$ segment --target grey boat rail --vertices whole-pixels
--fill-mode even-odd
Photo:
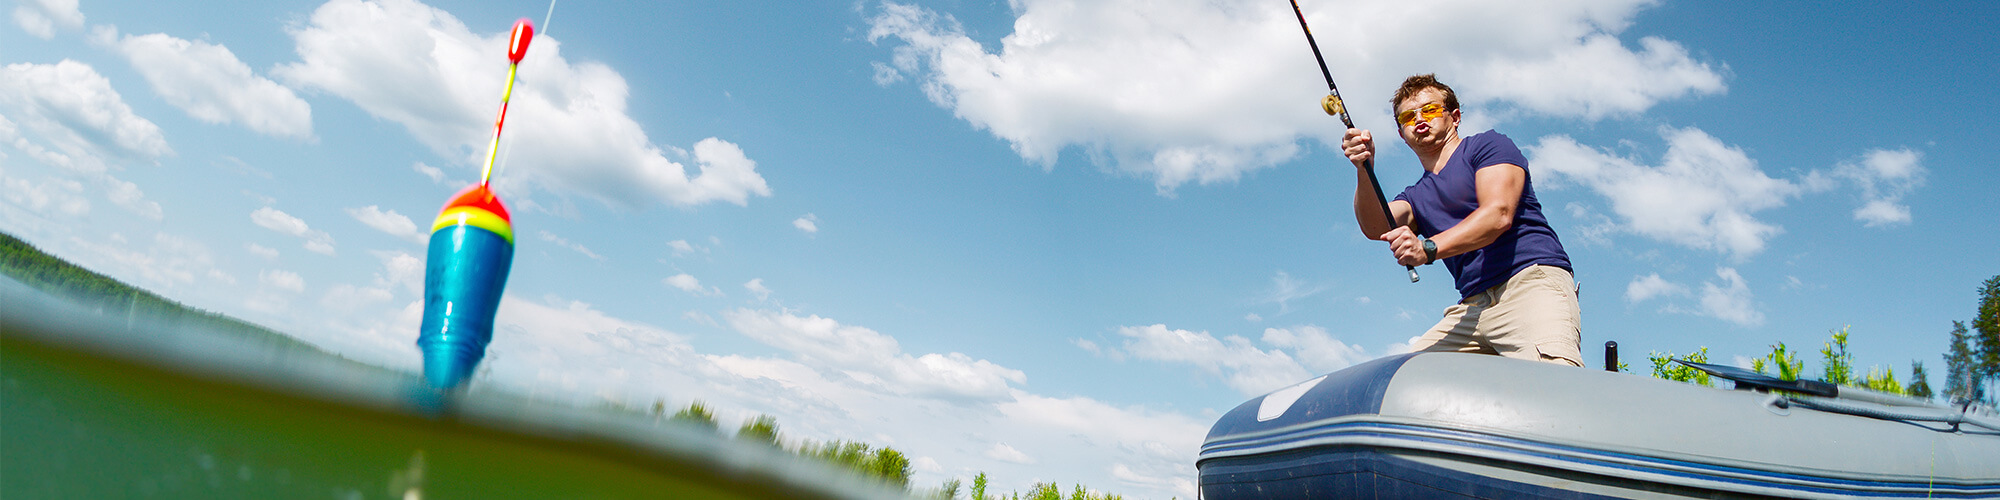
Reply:
[[[1844,387],[1820,381],[1802,380],[1786,380],[1738,367],[1672,359],[1677,363],[1702,371],[1712,376],[1732,381],[1738,390],[1790,393],[1774,397],[1770,404],[1782,409],[1794,406],[1818,411],[1907,423],[1940,432],[1960,432],[1972,434],[2000,435],[2000,420],[1991,409],[1968,402],[1946,405],[1919,399],[1852,387]],[[1927,422],[1948,424],[1944,427],[1923,425]],[[1965,429],[1965,425],[1985,430]]]

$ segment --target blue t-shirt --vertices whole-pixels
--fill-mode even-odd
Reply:
[[[1528,172],[1528,161],[1510,138],[1490,130],[1464,139],[1438,174],[1425,172],[1419,180],[1394,198],[1411,203],[1415,229],[1428,238],[1455,226],[1479,207],[1474,174],[1478,169],[1501,164],[1514,164]],[[1556,235],[1545,218],[1528,177],[1524,181],[1512,226],[1492,243],[1479,249],[1444,259],[1444,264],[1453,275],[1462,298],[1471,296],[1504,282],[1520,271],[1534,265],[1550,265],[1572,270],[1571,264]]]

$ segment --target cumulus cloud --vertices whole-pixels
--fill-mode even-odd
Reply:
[[[263,286],[296,293],[304,291],[305,286],[302,277],[296,273],[283,270],[265,270],[259,274],[259,283]]]
[[[246,250],[253,255],[269,260],[275,259],[280,256],[279,251],[254,243],[250,243],[246,245]]]
[[[382,264],[382,270],[375,274],[372,283],[364,285],[343,283],[329,287],[320,304],[334,310],[345,312],[353,312],[372,305],[387,303],[394,299],[398,291],[414,296],[422,292],[424,262],[408,253],[397,251],[392,252],[378,251],[373,253]]]
[[[203,277],[219,282],[232,282],[234,278],[216,271],[213,253],[198,240],[162,233],[155,233],[148,245],[128,244],[124,238],[114,234],[112,244],[96,243],[74,238],[70,241],[81,250],[80,264],[113,276],[136,276],[138,286],[162,292],[178,289],[182,286],[195,284]]]
[[[12,64],[0,69],[0,106],[24,131],[37,134],[43,143],[30,142],[24,133],[16,135],[12,145],[42,162],[86,174],[102,174],[107,168],[107,163],[116,160],[153,160],[172,153],[158,126],[134,113],[107,79],[86,64],[66,59],[55,64]]]
[[[1753,295],[1747,283],[1737,270],[1725,267],[1718,268],[1716,273],[1719,281],[1704,282],[1700,298],[1701,314],[1733,323],[1742,326],[1758,326],[1764,322],[1764,314],[1756,308]]]
[[[1864,153],[1854,160],[1840,163],[1832,171],[1832,176],[1851,182],[1860,192],[1863,204],[1853,212],[1854,218],[1868,227],[1878,227],[1911,223],[1910,208],[1901,200],[1922,185],[1928,170],[1922,166],[1922,154],[1906,148],[1894,150],[1875,149]]]
[[[383,211],[376,206],[372,205],[366,207],[346,209],[346,213],[358,221],[377,230],[407,241],[420,244],[425,244],[427,235],[420,231],[416,223],[409,218],[392,210]]]
[[[698,251],[706,252],[706,248],[697,247],[684,240],[674,240],[667,243],[668,249],[673,257],[684,257],[692,254]]]
[[[303,220],[271,207],[263,207],[251,213],[251,220],[254,224],[279,233],[301,238],[305,240],[304,247],[310,251],[330,256],[335,254],[333,238],[326,232],[312,229]]]
[[[86,64],[65,60],[52,65],[15,64],[0,68],[0,141],[44,164],[62,168],[70,174],[99,187],[108,201],[139,216],[156,221],[164,219],[161,205],[146,198],[141,187],[111,175],[112,165],[124,161],[152,161],[172,153],[157,125],[133,113],[107,79]],[[80,216],[89,207],[71,202],[54,205],[63,213]],[[42,196],[30,195],[22,198],[31,205]],[[69,183],[59,183],[58,187],[67,188]]]
[[[86,17],[80,12],[77,0],[18,0],[17,6],[13,12],[13,17],[17,25],[24,31],[33,36],[46,40],[52,39],[58,27],[72,29],[78,29],[82,27]]]
[[[681,273],[664,279],[663,282],[669,286],[699,296],[719,296],[723,293],[719,288],[702,286],[698,279],[687,273]]]
[[[817,223],[818,219],[815,214],[809,213],[791,222],[794,227],[809,234],[816,233],[818,229]]]
[[[1615,229],[1682,246],[1728,254],[1740,260],[1761,252],[1769,239],[1784,231],[1780,226],[1758,219],[1754,213],[1779,207],[1805,190],[1801,183],[1769,177],[1741,149],[1727,145],[1699,129],[1663,127],[1660,132],[1669,147],[1657,166],[1580,144],[1566,136],[1547,136],[1528,149],[1539,171],[1555,173],[1551,188],[1561,183],[1576,183],[1602,196],[1615,214]]]
[[[290,90],[269,79],[257,75],[225,46],[197,40],[191,41],[156,33],[137,36],[128,35],[112,45],[141,75],[164,100],[203,122],[218,124],[240,123],[255,132],[278,137],[306,138],[312,135],[310,106]]]
[[[764,285],[762,278],[755,278],[743,284],[743,287],[754,295],[760,300],[767,300],[773,291]]]
[[[1294,328],[1267,328],[1261,338],[1265,344],[1290,350],[1296,354],[1299,361],[1312,373],[1327,373],[1339,370],[1371,358],[1360,346],[1345,343],[1337,339],[1323,328],[1315,326],[1303,326]]]
[[[801,317],[788,312],[736,309],[722,314],[732,329],[759,342],[791,352],[801,360],[835,369],[861,383],[890,393],[951,399],[988,400],[1004,398],[1011,384],[1026,383],[1023,372],[955,352],[945,354],[931,353],[915,356],[903,352],[894,338],[863,327],[842,325],[835,320],[814,315]]]
[[[653,144],[637,121],[626,114],[627,84],[617,71],[597,62],[572,63],[562,57],[560,40],[540,35],[525,56],[511,101],[506,166],[510,175],[552,191],[589,196],[618,207],[635,208],[658,202],[685,207],[717,202],[745,205],[750,196],[770,196],[770,188],[738,145],[716,138],[700,140],[688,151]],[[483,162],[491,132],[490,122],[507,68],[503,55],[509,31],[475,33],[449,13],[411,0],[333,0],[319,7],[305,23],[288,27],[301,61],[278,66],[272,73],[294,87],[321,91],[352,101],[373,116],[403,125],[423,143],[439,153],[475,164]],[[693,164],[698,172],[692,175],[683,160]]]
[[[91,204],[83,194],[84,187],[82,183],[70,179],[52,178],[37,182],[26,179],[13,177],[0,173],[0,194],[7,202],[30,211],[48,215],[59,214],[74,217],[82,216],[90,212]]]
[[[885,86],[909,80],[938,106],[1005,141],[1024,159],[1051,169],[1063,149],[1079,148],[1100,165],[1152,180],[1163,195],[1184,184],[1230,181],[1297,156],[1301,138],[1336,144],[1338,132],[1316,106],[1325,92],[1292,13],[1280,3],[1245,0],[1115,0],[1111,1],[1027,0],[1010,3],[1018,19],[993,52],[972,39],[949,14],[887,1],[868,18],[870,42],[893,46],[889,63],[873,62],[874,81]],[[1723,69],[1693,59],[1679,43],[1655,37],[1641,38],[1635,49],[1618,38],[1650,0],[1583,2],[1545,1],[1529,6],[1460,0],[1437,0],[1417,9],[1431,14],[1411,17],[1409,2],[1378,0],[1319,7],[1306,12],[1330,67],[1337,68],[1352,110],[1366,123],[1388,123],[1386,98],[1405,75],[1434,71],[1459,87],[1468,105],[1583,119],[1638,113],[1663,100],[1723,92]],[[1402,34],[1437,31],[1436,26],[1452,26],[1449,36],[1409,37]]]
[[[995,443],[994,446],[983,452],[986,457],[1005,462],[1027,465],[1032,465],[1037,463],[1034,459],[1017,449],[1004,443]]]
[[[1134,358],[1190,364],[1210,374],[1221,376],[1227,385],[1245,395],[1258,395],[1293,384],[1311,377],[1307,369],[1281,349],[1266,350],[1253,345],[1251,341],[1239,336],[1228,336],[1218,339],[1209,333],[1172,329],[1160,324],[1122,327],[1117,332],[1126,339],[1122,350]],[[1300,343],[1306,340],[1290,339]]]
[[[1687,295],[1688,291],[1686,287],[1663,279],[1657,272],[1646,276],[1635,277],[1633,281],[1628,284],[1625,295],[1629,303],[1638,303],[1660,297]]]

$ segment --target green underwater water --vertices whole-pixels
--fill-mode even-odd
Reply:
[[[778,450],[639,415],[562,405],[491,390],[442,394],[426,389],[416,376],[355,363],[306,346],[259,342],[193,329],[133,327],[126,318],[107,318],[0,280],[0,498],[255,498],[318,499],[668,498],[701,499],[796,498],[903,498],[905,493],[819,463],[803,461]]]
[[[0,352],[0,480],[0,498],[591,498],[763,498],[625,463],[596,453],[416,416],[376,412],[221,383],[10,339]]]

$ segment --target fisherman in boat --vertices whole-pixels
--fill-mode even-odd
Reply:
[[[1453,90],[1430,74],[1408,77],[1392,98],[1399,135],[1416,155],[1423,176],[1388,203],[1396,227],[1389,227],[1363,165],[1376,151],[1370,131],[1349,128],[1342,143],[1344,154],[1358,167],[1354,211],[1361,230],[1367,238],[1389,242],[1395,261],[1408,267],[1442,261],[1453,276],[1462,300],[1446,309],[1442,320],[1411,344],[1412,351],[1477,352],[1581,367],[1580,309],[1572,265],[1534,194],[1524,155],[1511,139],[1492,130],[1460,138],[1461,107]]]

